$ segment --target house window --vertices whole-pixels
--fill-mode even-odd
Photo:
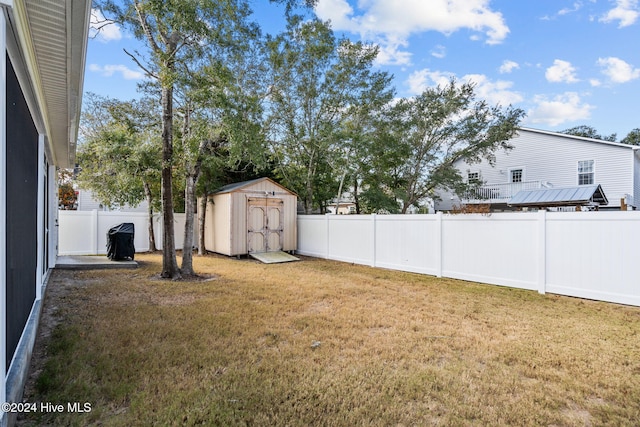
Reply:
[[[519,183],[523,181],[523,169],[511,169],[510,172],[510,182],[513,183]]]
[[[480,173],[478,172],[468,172],[468,183],[471,184],[476,184],[480,183]]]
[[[587,185],[594,184],[595,180],[594,175],[595,177],[594,168],[594,160],[585,160],[578,162],[578,185]]]

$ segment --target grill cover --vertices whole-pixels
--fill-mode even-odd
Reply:
[[[134,260],[135,251],[134,242],[135,228],[133,223],[123,223],[110,228],[107,234],[107,255],[109,259],[117,261],[120,260]]]

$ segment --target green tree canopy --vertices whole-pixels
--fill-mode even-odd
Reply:
[[[495,159],[494,152],[499,149],[510,149],[508,141],[516,132],[520,121],[524,114],[522,110],[511,107],[489,106],[486,101],[476,99],[473,83],[458,84],[454,79],[448,85],[428,88],[421,94],[413,98],[403,99],[388,108],[388,123],[385,132],[381,135],[389,151],[396,151],[393,155],[384,156],[389,170],[377,174],[389,176],[383,184],[400,204],[402,213],[406,213],[410,206],[416,206],[427,197],[432,197],[437,187],[461,191],[465,183],[453,163],[462,160],[473,164],[484,159],[492,163]]]
[[[616,142],[617,138],[617,134],[616,133],[606,136],[607,135],[602,135],[594,128],[590,126],[586,125],[580,125],[575,127],[567,129],[561,132],[562,133],[577,136],[589,138],[602,140],[612,142]]]
[[[625,138],[620,141],[623,143],[633,145],[640,145],[640,128],[635,128],[629,132]]]
[[[81,143],[78,148],[77,160],[81,171],[78,176],[78,181],[82,187],[91,190],[96,198],[103,204],[110,207],[117,207],[126,205],[137,206],[144,200],[148,202],[149,226],[149,250],[155,250],[155,238],[152,225],[153,212],[159,205],[161,159],[160,154],[159,123],[157,119],[157,104],[148,99],[125,101],[119,101],[90,94],[87,98],[81,122]]]
[[[350,157],[354,150],[350,142],[354,140],[347,130],[347,122],[354,123],[367,114],[366,107],[381,98],[388,100],[392,92],[389,88],[390,77],[385,73],[372,71],[372,64],[377,54],[377,48],[360,43],[353,43],[345,39],[337,40],[328,24],[317,19],[303,19],[299,16],[291,16],[285,33],[268,40],[269,62],[272,74],[269,96],[266,100],[268,135],[279,173],[286,185],[295,190],[303,201],[306,213],[310,213],[314,207],[321,207],[327,199],[335,195],[342,177],[351,161]]]
[[[144,181],[153,187],[159,180],[160,159],[159,128],[157,118],[154,114],[155,104],[148,99],[125,101],[116,100],[89,94],[85,99],[85,108],[82,115],[80,136],[81,142],[78,148],[78,163],[81,169],[78,180],[82,187],[91,190],[100,202],[109,207],[117,207],[125,205],[138,206],[145,198]],[[158,205],[152,200],[152,205]]]

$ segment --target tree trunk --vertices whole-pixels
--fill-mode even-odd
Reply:
[[[157,250],[156,246],[154,229],[153,224],[153,206],[152,208],[153,198],[149,183],[145,181],[143,183],[145,195],[148,205],[148,224],[149,246],[149,252],[154,252]]]
[[[312,151],[308,163],[306,180],[305,187],[306,185],[305,191],[306,195],[304,200],[305,214],[311,214],[313,209],[313,194],[314,190],[313,183],[313,179],[315,175],[315,169],[314,165],[315,161],[315,151]]]
[[[181,267],[182,273],[186,275],[194,275],[193,264],[193,252],[194,240],[193,235],[194,221],[194,217],[196,209],[196,186],[200,175],[203,158],[205,152],[210,143],[207,139],[201,139],[194,164],[187,160],[185,163],[186,176],[185,191],[185,225],[183,245],[183,255]],[[183,130],[182,135],[185,154],[188,150],[188,139],[190,131],[190,105],[187,104],[184,114]]]
[[[361,210],[359,201],[358,192],[358,181],[357,176],[354,180],[354,200],[356,208],[356,214],[361,214]]]
[[[307,183],[306,188],[305,209],[305,214],[310,215],[308,214],[312,214],[313,206],[313,188],[311,183]]]
[[[204,194],[206,195],[201,199],[199,213],[198,217],[199,225],[198,255],[202,256],[206,253],[205,242],[205,230],[206,216],[206,212],[208,201],[208,195]]]
[[[342,175],[340,182],[336,200],[336,210],[335,214],[338,215],[339,213],[339,209],[341,198],[344,182],[347,173],[346,170],[345,171]]]
[[[197,172],[194,174],[188,174],[186,178],[185,193],[185,231],[183,243],[183,254],[181,268],[182,275],[194,275],[193,264],[193,237],[194,215],[196,203],[195,196],[195,188],[197,181]]]
[[[163,120],[162,138],[163,148],[162,153],[163,157],[162,172],[162,188],[161,192],[163,217],[163,263],[161,277],[166,278],[177,279],[181,277],[176,257],[174,229],[174,212],[172,190],[173,141],[173,86],[165,87],[163,84],[162,91],[161,100],[163,112]]]

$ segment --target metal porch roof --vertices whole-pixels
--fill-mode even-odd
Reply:
[[[594,203],[600,205],[607,205],[608,201],[600,185],[597,184],[593,185],[588,185],[565,188],[555,188],[531,190],[523,190],[515,194],[508,202],[508,206],[537,206],[541,207],[556,206],[568,206],[585,205],[590,203]]]

